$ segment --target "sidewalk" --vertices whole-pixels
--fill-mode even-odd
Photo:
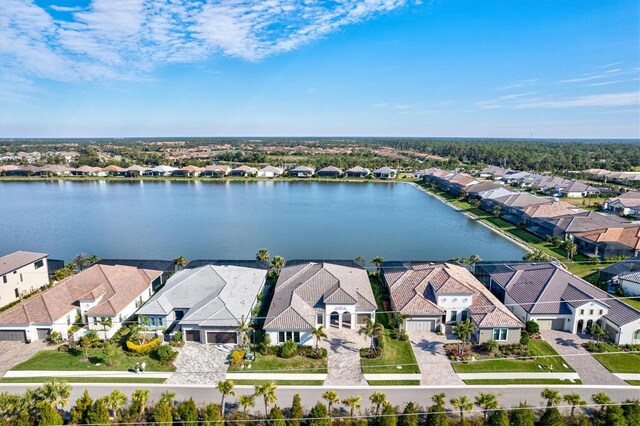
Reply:
[[[139,373],[124,371],[57,371],[35,370],[13,370],[6,373],[3,377],[6,378],[19,378],[42,377],[51,377],[58,378],[71,377],[75,378],[79,377],[96,378],[132,378],[167,379],[174,373],[170,372],[149,372]]]

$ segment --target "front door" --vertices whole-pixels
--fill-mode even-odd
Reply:
[[[339,313],[334,311],[330,315],[330,326],[333,328],[340,328],[340,317]]]

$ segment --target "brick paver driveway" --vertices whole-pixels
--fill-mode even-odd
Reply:
[[[323,346],[327,348],[328,352],[328,374],[324,384],[332,386],[343,385],[367,385],[367,382],[362,374],[359,349],[368,346],[365,336],[359,335],[355,330],[335,329],[327,329],[328,338],[323,342]]]
[[[610,372],[584,349],[581,344],[588,341],[576,335],[566,332],[551,330],[545,330],[541,332],[543,337],[559,354],[563,356],[566,363],[574,369],[578,374],[583,384],[594,385],[626,385],[627,383]]]
[[[444,345],[447,341],[447,337],[443,335],[438,335],[432,332],[424,331],[412,331],[408,332],[413,351],[421,371],[421,385],[463,385],[464,383],[458,376],[453,369],[445,353]]]
[[[37,341],[27,344],[22,342],[6,341],[0,341],[0,377],[4,376],[5,373],[10,370],[16,365],[21,363],[29,359],[38,351],[46,349],[53,349],[56,347],[50,347],[41,341]]]
[[[224,380],[228,366],[226,363],[229,354],[231,350],[231,346],[222,346],[210,344],[205,344],[189,342],[182,348],[174,364],[176,365],[176,372],[165,382],[173,384],[215,384],[222,380]]]

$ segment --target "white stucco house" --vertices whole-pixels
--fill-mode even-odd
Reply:
[[[0,257],[0,307],[2,307],[15,302],[25,295],[39,289],[49,283],[49,277],[47,260],[48,254],[22,251],[19,251]]]
[[[276,167],[268,165],[258,170],[257,175],[259,177],[273,178],[279,176],[283,174],[283,169]]]
[[[358,330],[367,318],[375,320],[376,303],[366,270],[353,264],[348,266],[327,262],[301,262],[291,261],[288,266],[282,269],[275,287],[274,294],[263,328],[270,337],[272,344],[282,344],[291,339],[300,345],[312,343],[312,329],[318,327]]]

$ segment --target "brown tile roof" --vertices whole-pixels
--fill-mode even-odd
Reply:
[[[123,168],[116,165],[110,165],[105,167],[104,166],[103,170],[109,172],[121,172],[127,170]]]
[[[529,206],[523,209],[522,209],[525,215],[532,218],[541,217],[554,217],[574,214],[585,210],[579,209],[576,205],[563,201],[553,201],[547,203]]]
[[[0,315],[0,324],[24,324],[43,323],[50,324],[60,320],[63,316],[76,309],[78,300],[97,300],[101,297],[99,303],[87,311],[88,316],[114,316],[132,302],[137,299],[162,272],[158,270],[142,269],[130,266],[96,264],[68,278],[51,288],[23,302]]]
[[[575,233],[574,235],[594,242],[614,242],[631,248],[635,250],[640,250],[640,225],[631,227],[623,228],[609,228],[591,231]]]
[[[0,275],[3,275],[24,266],[37,261],[48,256],[48,254],[23,251],[16,251],[16,252],[0,257]]]

